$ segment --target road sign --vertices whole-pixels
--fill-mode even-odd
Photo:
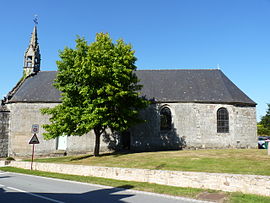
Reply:
[[[35,133],[29,142],[29,144],[39,144],[39,141],[36,134]]]
[[[38,133],[39,133],[39,125],[38,124],[34,124],[33,123],[31,132],[35,134]]]
[[[33,166],[34,154],[34,148],[35,144],[39,144],[39,141],[36,134],[34,132],[34,134],[29,142],[29,144],[32,144],[32,157],[31,166],[31,170],[33,170]],[[33,128],[32,129],[33,131]]]

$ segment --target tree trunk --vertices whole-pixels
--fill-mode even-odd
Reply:
[[[95,143],[94,154],[95,158],[97,156],[99,156],[100,146],[100,139],[101,133],[99,129],[94,129],[95,135],[96,136]]]

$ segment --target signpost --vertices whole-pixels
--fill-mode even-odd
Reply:
[[[32,156],[31,167],[31,171],[33,168],[34,152],[34,148],[35,144],[39,144],[39,141],[36,134],[37,133],[39,132],[39,125],[35,124],[31,126],[33,127],[32,128],[31,132],[34,133],[34,134],[29,142],[29,144],[32,144]]]
[[[39,132],[39,125],[38,124],[34,124],[33,123],[31,132],[35,134]]]

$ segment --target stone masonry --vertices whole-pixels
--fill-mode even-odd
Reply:
[[[1,105],[0,108],[0,157],[7,157],[8,155],[8,142],[9,124],[9,112],[6,107]]]
[[[233,105],[223,104],[178,103],[163,103],[152,105],[142,112],[143,117],[147,122],[138,125],[130,129],[131,138],[130,143],[130,149],[134,151],[140,151],[168,149],[180,149],[184,147],[196,149],[197,148],[257,148],[256,121],[256,107],[238,107]],[[7,105],[10,111],[9,150],[9,156],[31,156],[31,147],[28,143],[31,138],[31,126],[37,123],[40,127],[40,131],[38,137],[40,144],[36,146],[36,154],[41,156],[51,154],[57,152],[57,139],[49,140],[44,140],[42,134],[44,133],[43,124],[49,123],[49,117],[40,113],[41,108],[57,106],[57,103],[12,103]],[[93,131],[88,134],[83,136],[71,136],[67,137],[67,145],[66,152],[70,154],[83,153],[92,152],[94,147],[95,139]],[[216,111],[222,107],[226,108],[229,113],[229,133],[217,133],[216,124]],[[172,114],[172,122],[173,128],[169,131],[160,131],[159,109],[164,106],[170,107]],[[119,137],[115,137],[115,141],[108,139],[102,138],[101,143],[101,151],[109,151],[111,144],[119,145]],[[1,115],[7,117],[7,113]],[[6,143],[5,138],[1,141]]]
[[[142,112],[142,118],[148,121],[136,126],[131,129],[132,140],[131,149],[135,150],[160,149],[178,149],[184,147],[195,149],[198,148],[256,148],[257,146],[256,107],[244,107],[226,104],[187,103],[159,103],[157,104],[153,104],[147,109]],[[225,108],[229,111],[229,133],[217,133],[217,110],[222,107]],[[171,109],[172,115],[172,122],[173,128],[169,131],[160,131],[159,109],[165,106]]]
[[[89,166],[64,164],[42,163],[33,163],[33,169],[36,170],[68,174],[86,176],[91,176],[122,180],[131,181],[146,182],[179,187],[186,187],[210,189],[232,192],[238,192],[261,195],[270,196],[270,176],[250,175],[231,174],[219,173],[191,172],[158,170],[139,169],[108,167]],[[10,166],[19,168],[30,169],[31,162],[25,162],[11,161]]]
[[[57,149],[57,139],[47,140],[43,139],[43,134],[45,131],[42,127],[43,124],[49,123],[49,115],[41,115],[40,108],[53,107],[59,103],[12,103],[7,106],[11,113],[10,112],[9,145],[8,153],[10,157],[11,156],[18,157],[31,156],[32,150],[32,146],[28,143],[32,136],[31,129],[33,124],[39,124],[39,132],[37,136],[40,142],[40,144],[35,145],[35,154],[39,156],[44,156],[49,155],[60,152]],[[87,134],[82,136],[67,136],[67,147],[64,151],[68,154],[79,154],[83,153],[92,152],[94,149],[95,138],[93,132]],[[101,151],[108,151],[108,144],[101,140]]]

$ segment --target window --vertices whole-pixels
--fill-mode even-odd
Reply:
[[[27,62],[27,66],[25,67],[32,67],[32,62]]]
[[[32,67],[32,56],[27,56],[26,67]]]
[[[172,124],[172,118],[170,109],[167,107],[165,107],[161,109],[160,114],[160,130],[171,130]]]
[[[219,110],[218,108],[217,115],[217,133],[228,133],[229,131],[229,116],[228,112],[226,108],[220,108]]]

